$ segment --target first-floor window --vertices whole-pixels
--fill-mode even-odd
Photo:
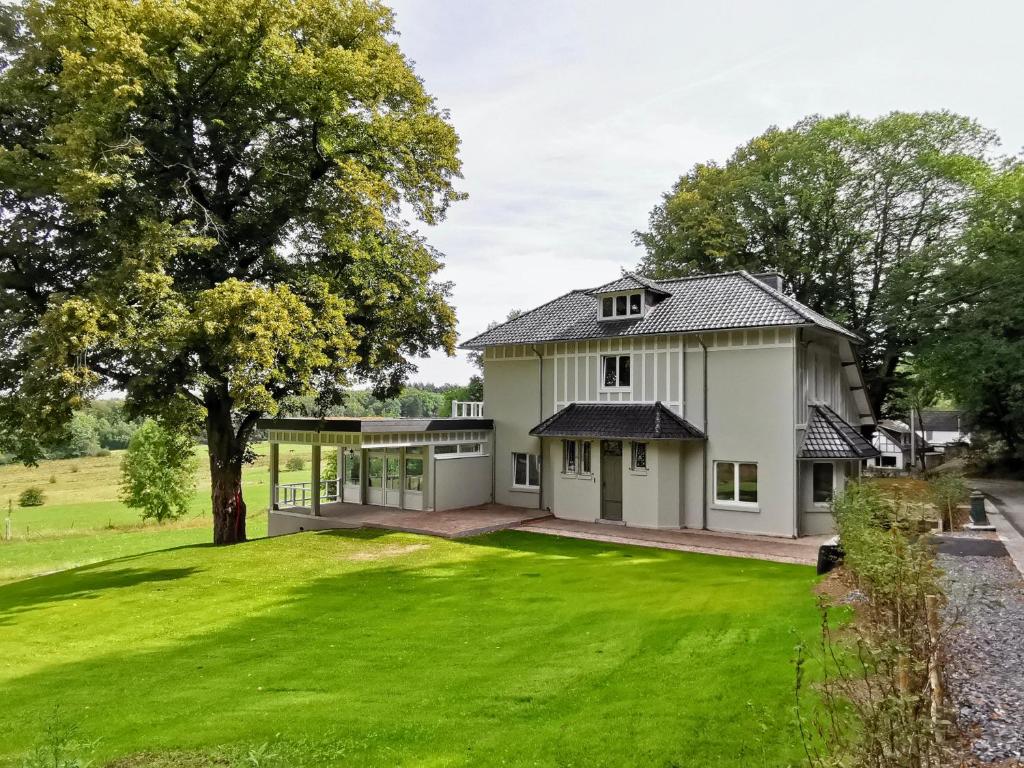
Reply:
[[[834,491],[834,468],[832,463],[819,462],[813,464],[812,471],[812,494],[814,503],[827,503],[832,500]]]
[[[570,440],[562,440],[563,456],[563,473],[568,474],[576,474],[577,470],[577,445],[576,441]]]
[[[724,502],[741,503],[757,503],[758,491],[757,464],[753,463],[727,462],[721,461],[715,463],[715,500]]]
[[[889,467],[897,467],[897,460],[895,456],[889,455],[881,455],[878,460],[880,466]]]
[[[517,487],[538,488],[540,483],[540,460],[537,454],[517,453],[513,452],[512,456],[513,470],[513,485]]]
[[[581,443],[581,472],[584,474],[591,474],[591,444],[588,440]]]
[[[641,442],[632,442],[632,455],[631,468],[635,470],[647,470],[647,443]]]

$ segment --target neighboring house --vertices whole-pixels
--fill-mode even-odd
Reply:
[[[340,500],[426,510],[442,510],[488,502],[547,511],[560,518],[666,529],[696,528],[791,537],[833,530],[829,500],[876,450],[860,431],[875,424],[855,355],[859,337],[781,292],[781,278],[773,273],[755,276],[742,271],[659,281],[629,274],[598,288],[572,291],[467,341],[461,347],[482,352],[485,398],[456,420],[264,419],[271,441],[271,531],[298,530],[298,522],[281,522],[280,508],[307,512]],[[339,480],[279,484],[279,443],[311,443],[316,467],[320,445],[339,445]]]
[[[970,437],[963,422],[963,412],[958,410],[932,409],[921,409],[921,434],[936,450],[943,452],[947,445],[964,442],[970,442]]]
[[[879,452],[872,462],[874,466],[886,468],[906,469],[912,466],[910,443],[910,429],[904,422],[893,420],[883,420],[878,425],[872,439],[872,444]],[[915,435],[916,441],[914,458],[920,463],[920,457],[927,455],[933,449],[919,433]]]

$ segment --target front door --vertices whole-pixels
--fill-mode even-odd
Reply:
[[[605,441],[601,442],[601,520],[622,522],[622,441]]]

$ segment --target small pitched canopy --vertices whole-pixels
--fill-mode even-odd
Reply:
[[[567,406],[533,428],[529,434],[540,437],[586,437],[616,439],[656,440],[702,440],[706,438],[700,430],[671,411],[660,402],[642,404],[574,403]]]
[[[875,457],[881,454],[859,431],[825,405],[812,406],[812,411],[798,456],[801,459],[846,459],[855,460]]]
[[[661,296],[667,296],[671,293],[653,281],[633,273],[626,272],[618,279],[586,292],[590,295],[597,296],[603,294],[639,289],[645,290]]]

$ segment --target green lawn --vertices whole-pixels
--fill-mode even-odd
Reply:
[[[0,541],[0,583],[117,557],[188,544],[199,544],[211,541],[209,474],[205,446],[199,446],[196,451],[200,459],[196,490],[186,517],[171,524],[142,523],[139,511],[127,508],[118,499],[120,451],[108,456],[44,461],[34,468],[15,465],[0,466],[0,532],[11,501],[16,505],[18,494],[30,485],[40,487],[46,495],[46,503],[41,507],[13,508],[12,517],[13,542]],[[244,469],[243,490],[248,509],[248,535],[252,538],[265,536],[269,478],[265,444],[256,444],[257,461]],[[282,463],[293,454],[303,457],[308,465],[303,472],[281,472],[282,482],[309,480],[309,446],[282,446]]]
[[[260,540],[229,548],[190,546],[137,555],[0,586],[0,765],[12,765],[37,740],[55,703],[86,740],[98,739],[94,764],[143,751],[164,756],[118,762],[118,766],[210,766],[214,754],[234,755],[238,766],[778,766],[799,762],[801,749],[792,721],[792,649],[799,638],[814,639],[818,620],[812,592],[816,577],[808,567],[616,546],[509,531],[460,542],[398,534],[331,532]],[[766,717],[765,744],[757,743]]]

